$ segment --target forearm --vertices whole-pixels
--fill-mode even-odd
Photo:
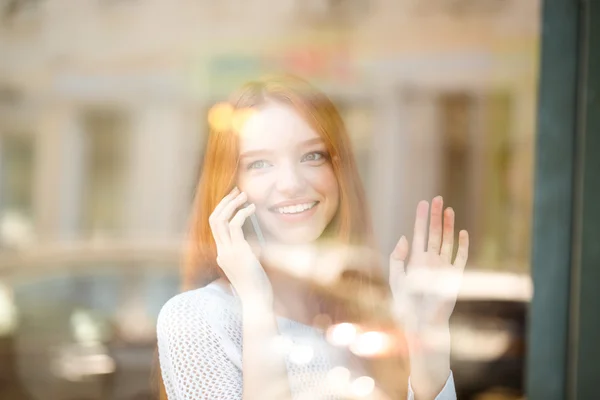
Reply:
[[[250,400],[260,399],[269,400],[292,399],[288,378],[284,354],[277,352],[274,345],[276,339],[279,333],[273,308],[272,300],[263,296],[254,296],[251,300],[243,302],[243,400]]]
[[[413,389],[416,400],[434,400],[444,387],[450,374],[450,335],[448,326],[440,326],[442,327],[431,328],[427,331],[409,335],[408,341],[411,369],[411,385]]]

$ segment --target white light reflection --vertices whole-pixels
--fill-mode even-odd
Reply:
[[[391,346],[391,340],[387,334],[380,332],[373,331],[361,334],[350,346],[350,350],[355,354],[359,356],[370,357],[384,354],[390,350]]]
[[[363,376],[354,380],[350,385],[350,389],[353,395],[357,397],[366,397],[370,395],[373,391],[375,387],[375,383],[374,379],[368,376]]]
[[[292,347],[289,356],[290,360],[292,363],[300,365],[309,363],[312,359],[314,355],[314,352],[311,346],[305,345],[296,345]]]
[[[13,297],[12,292],[8,286],[0,283],[0,336],[3,336],[11,334],[14,332],[17,326],[17,310],[14,301]]]
[[[332,392],[338,395],[343,395],[345,394],[350,383],[350,379],[351,375],[350,371],[346,368],[341,366],[336,367],[328,371],[326,378],[327,383],[329,387]]]
[[[489,361],[499,358],[509,347],[511,342],[511,336],[509,332],[505,330],[499,330],[495,331],[489,330],[478,330],[475,328],[467,326],[455,326],[451,335],[453,352],[456,358],[464,360]]]
[[[33,242],[34,238],[34,230],[31,222],[29,218],[21,213],[14,210],[10,210],[0,215],[0,242],[8,246],[19,248],[25,247]]]
[[[93,344],[89,345],[71,345],[59,348],[56,356],[52,359],[50,367],[54,375],[63,379],[75,382],[81,381],[92,376],[110,374],[115,372],[116,368],[116,364],[113,358],[107,353],[107,349],[102,345],[98,344]]]
[[[96,319],[86,310],[75,310],[70,317],[70,322],[73,334],[77,342],[82,343],[93,343],[100,342],[102,338],[101,329]]]
[[[348,346],[354,342],[357,334],[357,329],[353,324],[349,323],[343,323],[332,326],[328,329],[327,334],[327,338],[329,342],[336,346]]]

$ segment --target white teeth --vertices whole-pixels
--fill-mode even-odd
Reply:
[[[302,212],[307,210],[313,207],[318,203],[316,202],[311,202],[313,203],[308,203],[291,206],[282,207],[277,209],[278,212],[284,214],[293,214]]]

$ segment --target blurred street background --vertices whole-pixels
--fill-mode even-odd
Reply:
[[[207,135],[207,111],[245,81],[273,71],[292,71],[325,91],[339,107],[354,143],[382,254],[390,251],[401,234],[411,235],[417,201],[441,194],[456,211],[457,227],[470,231],[471,253],[462,294],[453,322],[453,366],[460,398],[521,398],[524,390],[526,311],[531,295],[530,264],[540,22],[539,1],[495,0],[219,0],[0,0],[0,399],[5,400],[153,399],[151,370],[155,347],[155,323],[161,305],[179,291],[180,253]]]

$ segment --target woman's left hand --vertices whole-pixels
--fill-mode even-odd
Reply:
[[[467,262],[469,241],[467,231],[460,231],[456,259],[452,261],[454,250],[454,212],[451,208],[443,209],[443,199],[439,195],[432,202],[428,236],[427,225],[429,206],[428,202],[422,201],[418,204],[410,259],[405,267],[405,261],[409,252],[409,246],[405,237],[401,237],[390,257],[390,285],[394,300],[394,307],[400,323],[406,335],[411,365],[411,386],[416,399],[425,400],[436,398],[445,385],[450,374],[450,343],[449,320],[455,306],[464,268]]]
[[[395,311],[406,332],[416,334],[447,328],[451,314],[454,308],[468,256],[469,239],[467,231],[463,230],[459,232],[457,256],[453,262],[452,258],[454,251],[454,211],[450,208],[443,209],[443,198],[439,196],[432,200],[429,228],[429,235],[427,235],[427,225],[429,206],[428,201],[420,201],[417,207],[414,235],[408,263],[404,263],[409,253],[409,246],[406,238],[402,236],[390,256],[390,286],[393,294]]]

